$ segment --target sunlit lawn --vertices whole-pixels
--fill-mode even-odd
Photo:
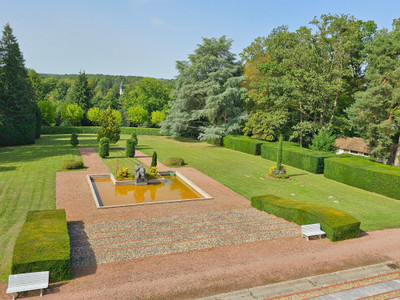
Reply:
[[[289,180],[274,180],[264,177],[268,169],[276,163],[255,156],[199,142],[179,141],[167,137],[147,136],[140,136],[138,149],[149,155],[157,151],[159,161],[163,161],[168,157],[178,156],[184,158],[187,165],[197,169],[249,199],[253,196],[267,194],[274,194],[284,198],[330,206],[347,212],[360,220],[362,229],[366,231],[395,227],[400,227],[400,201],[351,187],[299,169],[287,167],[288,173],[293,177]],[[13,246],[23,224],[28,210],[55,209],[55,171],[61,171],[61,164],[65,160],[79,157],[79,152],[69,144],[70,135],[44,135],[34,145],[0,148],[0,281],[5,281],[10,270]],[[124,146],[128,135],[122,135],[121,140],[110,149],[110,158],[103,160],[111,171],[115,173],[117,159],[120,169],[128,166],[132,171],[138,160],[124,157],[124,151],[117,147]],[[80,147],[97,147],[96,135],[79,135]]]

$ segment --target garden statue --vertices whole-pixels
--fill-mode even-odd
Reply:
[[[141,164],[137,164],[135,167],[135,184],[138,185],[147,185],[147,179],[145,175],[145,169]]]

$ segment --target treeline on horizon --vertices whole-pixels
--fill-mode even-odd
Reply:
[[[282,134],[286,140],[297,142],[302,146],[325,151],[333,151],[332,144],[336,136],[360,136],[369,144],[371,154],[384,161],[398,164],[400,105],[400,19],[394,19],[392,29],[378,29],[375,22],[359,20],[349,15],[322,15],[311,20],[309,24],[292,31],[286,26],[279,26],[266,35],[257,38],[237,56],[231,52],[232,41],[224,36],[217,38],[204,38],[186,61],[177,61],[178,76],[173,81],[135,76],[91,75],[83,73],[67,75],[38,74],[33,70],[26,71],[34,93],[34,102],[39,105],[43,125],[93,125],[101,112],[110,107],[125,126],[142,126],[161,127],[163,133],[173,137],[186,136],[211,141],[218,141],[224,135],[242,134],[261,140],[274,141]],[[119,91],[122,80],[125,88],[122,96]]]

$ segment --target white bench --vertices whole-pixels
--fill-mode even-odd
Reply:
[[[325,232],[321,230],[320,223],[314,223],[316,224],[302,225],[301,224],[301,229],[302,237],[306,237],[307,241],[309,241],[309,237],[312,236],[319,236],[320,240],[322,236],[323,235],[327,234]]]
[[[34,290],[40,289],[41,291],[40,296],[44,295],[43,294],[43,289],[48,287],[49,281],[49,271],[42,272],[26,273],[9,275],[8,286],[6,293],[13,293],[13,300],[15,300],[15,293]]]

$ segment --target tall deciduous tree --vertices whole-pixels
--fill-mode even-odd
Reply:
[[[1,120],[0,129],[0,146],[27,144],[34,143],[36,127],[35,125],[37,108],[32,89],[24,64],[24,60],[17,41],[9,24],[4,25],[3,35],[0,44],[0,116]]]
[[[391,147],[393,144],[393,138],[399,135],[400,115],[400,18],[393,22],[393,29],[390,33],[387,29],[380,30],[367,48],[368,53],[367,60],[368,64],[366,74],[368,81],[368,87],[365,91],[359,92],[356,96],[356,101],[347,111],[350,123],[355,127],[357,131],[369,144],[371,153],[383,160],[387,160],[391,153]],[[399,166],[400,136],[399,138],[394,165]]]
[[[203,43],[199,45],[193,54],[189,55],[189,61],[178,61],[176,66],[179,73],[176,80],[176,88],[173,95],[175,99],[169,111],[169,115],[162,124],[163,131],[175,137],[185,135],[195,136],[202,140],[213,139],[218,139],[225,134],[232,134],[240,132],[240,124],[245,121],[247,114],[243,108],[243,101],[241,97],[245,90],[238,86],[243,79],[240,63],[236,61],[235,55],[230,50],[233,41],[223,36],[219,38],[203,38]]]

